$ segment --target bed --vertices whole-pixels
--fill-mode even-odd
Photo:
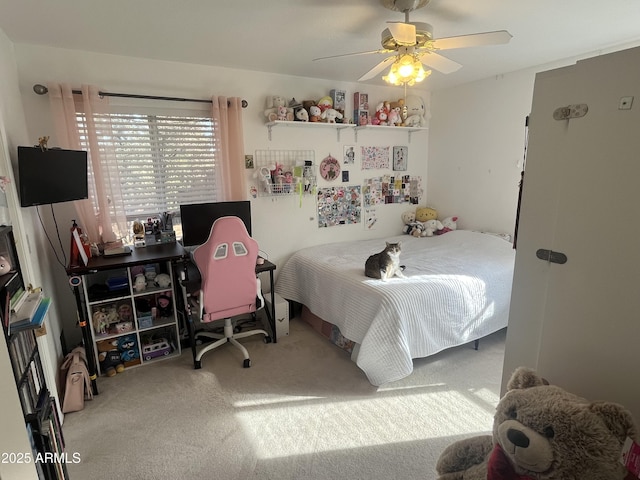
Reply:
[[[352,357],[371,383],[377,386],[404,378],[413,371],[413,358],[427,357],[445,349],[475,341],[507,326],[515,253],[511,243],[495,235],[465,230],[455,230],[432,238],[403,235],[389,238],[327,244],[305,248],[294,253],[283,265],[274,290],[285,299],[302,304],[312,315],[333,326],[332,338],[341,338],[341,344],[355,344]],[[383,249],[386,241],[402,241],[401,265],[405,265],[405,278],[395,277],[385,282],[363,276],[366,257]]]

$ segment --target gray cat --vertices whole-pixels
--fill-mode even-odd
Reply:
[[[381,279],[385,281],[394,276],[404,277],[402,270],[405,268],[399,264],[399,258],[401,251],[401,242],[394,243],[386,242],[386,246],[383,251],[372,255],[365,261],[365,275],[372,278]]]

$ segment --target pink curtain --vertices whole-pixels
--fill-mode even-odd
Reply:
[[[212,118],[214,123],[215,143],[217,148],[216,167],[218,201],[234,201],[247,199],[247,193],[245,176],[243,130],[242,119],[242,100],[237,97],[212,96]]]
[[[120,181],[116,159],[112,144],[102,140],[112,138],[111,125],[109,119],[109,103],[107,97],[100,97],[98,87],[82,86],[82,99],[74,95],[69,84],[48,84],[50,103],[58,141],[60,148],[81,149],[80,136],[76,119],[76,111],[85,112],[87,131],[81,132],[86,136],[88,145],[89,169],[90,192],[93,192],[93,200],[83,200],[74,202],[78,217],[78,222],[88,236],[91,242],[106,243],[118,241],[127,235],[126,217],[120,189]]]

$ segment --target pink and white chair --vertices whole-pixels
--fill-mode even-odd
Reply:
[[[224,334],[202,331],[197,332],[197,336],[202,336],[216,339],[216,341],[205,345],[194,353],[194,365],[196,369],[201,368],[201,359],[205,353],[229,342],[242,351],[244,358],[243,366],[247,368],[252,365],[247,349],[237,341],[242,338],[258,334],[263,335],[265,343],[270,343],[271,339],[266,330],[257,329],[235,333],[231,317],[246,314],[254,314],[265,306],[260,283],[255,271],[258,254],[258,244],[248,233],[244,224],[237,216],[225,216],[217,219],[212,226],[208,240],[193,251],[193,258],[201,276],[201,287],[199,293],[199,306],[198,319],[205,323],[224,319]]]

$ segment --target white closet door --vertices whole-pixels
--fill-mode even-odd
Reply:
[[[640,332],[640,48],[583,61],[574,66],[539,75],[536,80],[530,126],[529,148],[524,188],[504,375],[508,376],[513,368],[522,364],[536,368],[553,382],[589,398],[613,400],[635,409],[634,415],[640,419],[640,389],[632,379],[637,378]],[[585,117],[559,121],[552,118],[555,108],[583,103],[589,106]],[[538,248],[566,254],[567,264],[556,264],[537,259]],[[622,97],[635,96],[635,105],[629,110],[618,109]]]

